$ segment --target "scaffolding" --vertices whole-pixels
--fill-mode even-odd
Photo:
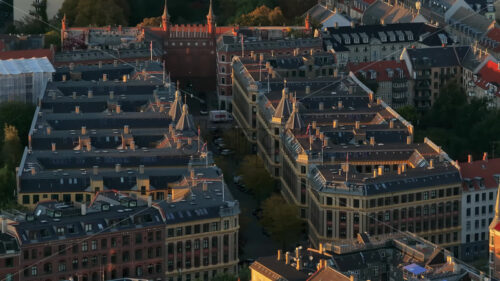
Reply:
[[[0,102],[13,101],[19,101],[27,103],[37,103],[38,99],[42,96],[46,88],[48,81],[52,79],[52,76],[55,70],[49,60],[45,57],[43,58],[19,59],[0,60]]]

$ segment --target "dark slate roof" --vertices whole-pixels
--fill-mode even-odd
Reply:
[[[95,80],[96,81],[103,79],[103,74],[107,74],[107,79],[109,80],[122,79],[123,75],[129,75],[133,73],[135,69],[132,65],[128,64],[122,64],[115,66],[112,64],[107,64],[99,68],[94,66],[80,65],[75,66],[71,71],[69,67],[60,67],[56,68],[56,71],[53,76],[53,81],[62,81],[62,76],[65,75],[68,80],[71,78],[71,73],[77,73],[81,74],[81,79],[89,81]]]
[[[440,38],[440,34],[446,35],[448,44],[450,44],[454,41],[443,31],[439,32],[439,29],[433,26],[422,23],[398,23],[396,24],[390,24],[382,25],[378,24],[370,25],[362,25],[354,27],[346,26],[335,28],[328,28],[328,38],[324,39],[331,42],[331,43],[336,51],[335,46],[360,45],[369,44],[371,40],[365,41],[362,40],[365,34],[367,39],[376,38],[384,42],[380,34],[385,34],[387,38],[386,42],[401,43],[415,42],[418,41],[428,46],[441,46],[442,42]],[[359,43],[354,43],[353,34],[357,34],[359,37]],[[389,33],[395,33],[395,41],[390,41]],[[350,39],[350,43],[346,44],[344,36],[348,36]],[[399,37],[402,33],[402,38]],[[411,34],[411,39],[408,35]]]
[[[451,47],[437,47],[425,48],[407,49],[408,54],[410,58],[416,65],[423,64],[427,66],[434,67],[445,67],[460,66],[462,61],[466,58],[467,54],[472,50],[469,46],[459,46],[455,47],[453,46]]]
[[[277,260],[276,256],[269,256],[267,257],[260,257],[250,266],[254,269],[262,273],[261,269],[262,270],[269,270],[284,277],[287,281],[302,281],[306,280],[309,276],[307,272],[301,271],[296,270],[295,268],[290,265],[285,264],[284,260],[280,261]]]

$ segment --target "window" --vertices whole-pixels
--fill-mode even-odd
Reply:
[[[23,195],[22,200],[23,204],[30,204],[30,196],[28,195]]]
[[[88,242],[83,242],[82,245],[82,252],[84,252],[88,251]]]
[[[64,261],[60,261],[58,266],[58,270],[59,272],[63,272],[66,271],[66,265]]]
[[[52,253],[52,247],[50,246],[46,246],[48,247],[44,247],[44,257],[47,257],[51,255]]]
[[[37,272],[37,267],[35,266],[34,265],[31,269],[31,275],[33,276],[37,276],[38,270]]]
[[[156,239],[158,241],[162,240],[162,235],[161,230],[157,230],[155,233]]]
[[[58,248],[58,254],[61,255],[65,255],[66,253],[66,247],[63,243],[62,245],[59,245]]]
[[[101,242],[101,249],[106,249],[107,247],[107,239],[102,239]]]
[[[230,229],[229,228],[229,220],[225,220],[224,223],[224,230]]]
[[[494,194],[493,192],[489,192],[489,200],[493,200]]]
[[[142,242],[142,233],[137,233],[135,239],[135,243],[137,244],[141,244]]]
[[[124,246],[129,245],[130,243],[130,236],[126,235],[124,235],[122,241],[124,242],[122,242]]]
[[[467,203],[471,203],[471,195],[467,195]]]
[[[92,224],[85,224],[85,231],[88,232],[92,231]]]
[[[91,243],[91,250],[97,250],[97,240],[92,240]]]

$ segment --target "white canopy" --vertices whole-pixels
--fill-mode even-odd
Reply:
[[[55,69],[50,62],[46,57],[42,58],[18,59],[0,60],[0,75],[16,75],[26,73],[54,73]]]

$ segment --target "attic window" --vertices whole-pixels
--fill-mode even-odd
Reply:
[[[88,232],[92,231],[92,224],[85,224],[85,231]]]

